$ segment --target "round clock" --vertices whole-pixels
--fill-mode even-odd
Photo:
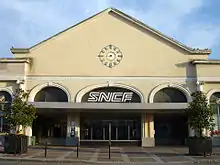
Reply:
[[[119,64],[122,59],[123,56],[122,53],[119,48],[113,45],[109,45],[105,47],[101,50],[101,51],[98,56],[101,62],[106,66],[110,68],[111,68]]]

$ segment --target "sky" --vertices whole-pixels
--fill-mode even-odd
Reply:
[[[220,0],[0,0],[0,57],[13,57],[9,49],[13,46],[15,48],[27,48],[81,21],[109,7],[113,7],[122,11],[169,36],[191,47],[200,48],[208,48],[212,50],[212,54],[208,57],[211,59],[220,59],[220,9]]]

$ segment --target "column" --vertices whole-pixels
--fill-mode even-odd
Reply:
[[[26,136],[27,136],[31,137],[32,135],[32,127],[31,126],[27,126],[25,129],[25,131],[24,131]]]
[[[147,132],[146,130],[147,128],[145,127],[149,127],[145,125],[147,125],[146,120],[146,116],[145,118],[146,113],[143,113],[141,116],[141,128],[142,132],[141,130],[141,136],[142,138],[146,137],[146,132],[148,133],[148,129]]]
[[[150,138],[154,138],[155,131],[154,126],[154,118],[153,114],[149,114],[148,116],[149,130],[149,136]]]
[[[80,140],[80,114],[78,113],[70,113],[72,114],[68,114],[67,117],[67,130],[66,145],[71,145],[75,146],[77,142],[78,137]]]
[[[142,147],[153,147],[155,146],[154,131],[155,133],[154,128],[154,121],[153,114],[145,113],[143,113],[142,116]]]

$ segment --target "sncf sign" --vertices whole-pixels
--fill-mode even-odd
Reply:
[[[82,101],[82,102],[95,103],[131,103],[140,103],[141,101],[141,99],[139,95],[133,91],[132,91],[129,89],[117,87],[100,87],[102,88],[97,88],[90,91],[83,96]]]
[[[89,95],[88,102],[106,102],[119,103],[128,102],[132,100],[133,92],[90,92]]]

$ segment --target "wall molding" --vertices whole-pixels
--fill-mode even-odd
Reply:
[[[120,80],[129,80],[133,79],[138,80],[162,80],[177,81],[182,82],[191,81],[195,81],[214,82],[220,82],[220,76],[218,77],[211,76],[205,77],[196,77],[172,76],[80,76],[64,75],[66,76],[58,75],[59,76],[47,75],[43,76],[37,75],[18,75],[16,74],[8,75],[4,73],[2,74],[0,74],[0,80],[5,81],[10,80],[8,81],[15,80],[13,81],[20,80],[24,80],[29,81],[38,80],[42,81],[43,80],[49,81],[64,80],[68,80],[87,79],[100,79],[107,80],[105,79]]]
[[[218,77],[198,77],[197,79],[198,81],[207,82],[220,82],[220,76]]]
[[[109,80],[144,80],[161,80],[178,81],[184,82],[189,81],[195,81],[198,79],[195,77],[178,77],[160,76],[162,77],[158,76],[159,77],[155,76],[26,76],[26,79],[27,81],[40,80],[54,81],[59,80],[85,80],[92,79]]]
[[[1,74],[1,71],[0,74],[0,80],[3,81],[11,81],[24,80],[25,78],[25,76],[23,75],[16,75],[18,74],[13,75]]]

